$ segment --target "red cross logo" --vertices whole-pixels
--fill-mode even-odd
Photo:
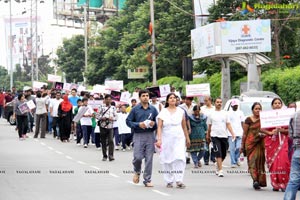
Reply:
[[[242,31],[244,35],[248,35],[250,31],[250,29],[248,25],[244,25],[242,29]]]

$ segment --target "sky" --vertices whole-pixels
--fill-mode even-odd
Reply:
[[[42,37],[43,44],[41,45],[45,56],[48,55],[52,52],[56,53],[55,52],[58,47],[62,45],[63,38],[69,38],[73,35],[80,34],[84,33],[83,29],[80,29],[61,27],[53,25],[57,21],[53,19],[53,0],[45,0],[45,3],[38,3],[38,15],[40,18],[38,25],[38,34],[43,36]],[[0,0],[0,65],[5,67],[9,66],[9,56],[7,46],[7,39],[5,36],[5,31],[9,32],[9,25],[8,21],[5,26],[5,19],[9,20],[9,3],[4,3],[4,0]],[[12,1],[12,19],[19,18],[30,18],[30,0],[25,3],[17,3],[13,0]],[[26,14],[21,15],[23,10],[26,10]]]

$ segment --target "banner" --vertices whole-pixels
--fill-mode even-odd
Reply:
[[[48,74],[48,82],[61,82],[62,81],[62,77],[60,76],[59,76]]]
[[[86,87],[81,85],[82,86],[80,86],[77,88],[78,92],[85,91],[86,91]]]
[[[89,108],[87,107],[81,107],[81,110],[80,108],[78,112],[73,119],[74,122],[77,123],[79,122],[82,117],[86,112]]]
[[[107,94],[111,92],[107,90],[106,87],[107,86],[101,85],[94,85],[93,88],[92,92],[94,93]]]
[[[196,84],[186,85],[186,96],[189,97],[201,96],[206,95],[210,95],[210,84],[208,83],[204,83],[206,84]]]
[[[123,81],[113,80],[109,81],[105,81],[105,86],[107,90],[112,90],[119,91],[123,89]]]
[[[290,108],[286,109],[280,109],[265,111],[261,111],[260,114],[260,118],[261,128],[271,128],[284,126],[288,126],[291,118],[295,112],[295,109],[293,108]]]

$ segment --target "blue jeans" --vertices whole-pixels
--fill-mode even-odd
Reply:
[[[300,185],[300,148],[299,148],[295,150],[292,159],[291,168],[289,182],[285,191],[284,200],[295,200],[297,191]]]
[[[81,127],[83,135],[84,144],[89,144],[89,141],[92,130],[92,126],[82,125],[81,126]]]
[[[231,163],[231,165],[236,165],[239,160],[240,154],[239,150],[240,152],[242,138],[238,136],[234,141],[232,141],[232,137],[230,136],[228,140],[230,153]]]
[[[52,130],[52,126],[53,116],[52,118],[49,111],[48,114],[48,132],[52,133],[51,132]]]
[[[205,152],[204,150],[200,150],[199,152],[191,152],[191,155],[194,165],[198,165],[198,164],[202,158],[204,156]]]

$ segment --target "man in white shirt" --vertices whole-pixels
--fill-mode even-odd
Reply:
[[[212,105],[212,98],[209,96],[205,96],[204,99],[204,104],[206,104],[201,107],[201,112],[207,117],[209,117],[211,113],[215,110],[215,106]],[[214,164],[216,161],[215,156],[213,151],[212,148],[209,148],[211,143],[207,142],[207,147],[208,147],[206,151],[205,152],[204,157],[204,161],[205,165],[209,165],[209,158]]]
[[[51,117],[53,117],[52,125],[53,131],[53,135],[54,139],[56,136],[58,140],[59,138],[59,131],[57,131],[57,129],[59,126],[58,110],[59,104],[64,100],[61,97],[61,92],[57,91],[56,93],[56,97],[55,99],[51,99],[50,104],[50,113]]]
[[[192,102],[193,101],[193,97],[186,97],[185,99],[185,103],[184,103],[178,106],[184,109],[187,113],[188,115],[192,115],[193,113],[193,108],[194,106]]]
[[[228,146],[228,135],[227,128],[230,133],[231,133],[233,141],[234,139],[235,141],[235,135],[232,129],[227,111],[222,110],[222,99],[218,97],[215,101],[215,111],[212,112],[209,116],[207,122],[208,120],[208,131],[206,137],[207,137],[207,141],[212,141],[213,143],[213,150],[215,153],[217,164],[217,169],[216,173],[219,177],[223,177],[222,162],[225,160],[227,152]]]
[[[151,100],[151,105],[155,107],[156,108],[158,113],[161,111],[162,107],[163,107],[161,103],[157,101],[157,97],[155,96],[151,98],[152,102]]]
[[[233,140],[230,134],[228,140],[230,153],[231,163],[231,167],[234,168],[237,166],[240,166],[240,162],[239,161],[241,144],[243,133],[243,125],[245,118],[245,117],[242,111],[238,109],[239,104],[238,100],[233,100],[231,103],[231,107],[233,109],[229,111],[229,117],[230,123],[237,139]]]

